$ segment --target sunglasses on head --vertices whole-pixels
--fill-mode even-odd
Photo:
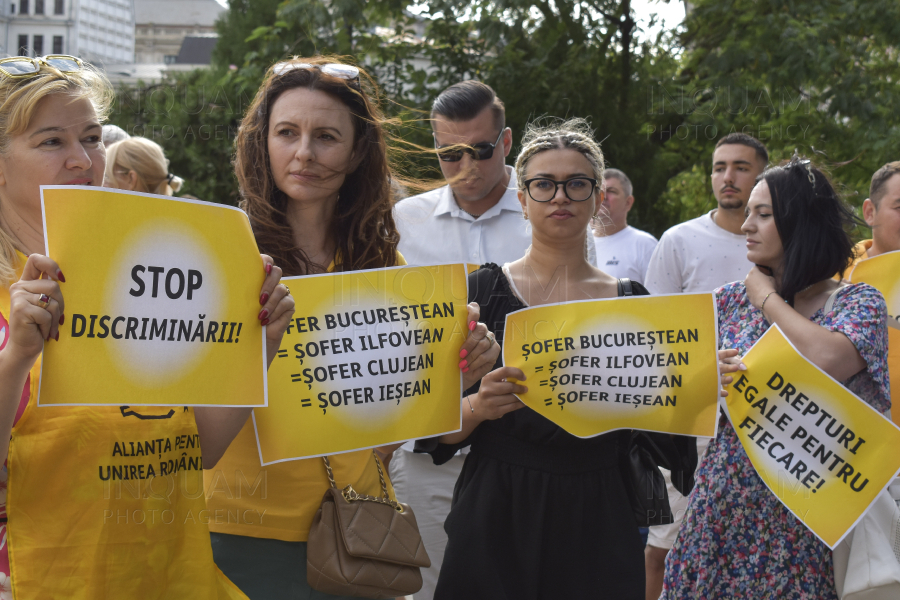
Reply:
[[[499,142],[506,128],[501,130],[495,143],[481,142],[470,146],[472,147],[459,147],[459,145],[436,147],[438,155],[441,161],[448,162],[457,162],[461,160],[464,153],[468,154],[475,160],[487,160],[492,158],[495,147]]]
[[[295,70],[299,70],[316,69],[327,75],[341,79],[352,81],[359,85],[360,71],[357,67],[338,63],[332,63],[317,65],[306,63],[297,63],[285,61],[277,63],[272,70],[274,75],[279,76]]]
[[[33,76],[39,72],[42,65],[48,66],[64,73],[76,72],[84,68],[84,64],[79,58],[68,55],[49,55],[41,57],[12,57],[0,59],[0,71],[10,78],[23,78]]]

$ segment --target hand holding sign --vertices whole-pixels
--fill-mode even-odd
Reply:
[[[41,353],[44,341],[57,338],[60,325],[64,322],[64,300],[58,282],[63,281],[61,272],[55,261],[42,255],[32,254],[27,260],[20,280],[10,287],[10,313],[8,321],[10,328],[7,350],[11,356],[19,356],[30,363]],[[42,296],[47,298],[46,306],[42,306],[41,301]]]
[[[740,371],[745,371],[746,367],[743,363],[737,349],[723,349],[718,351],[719,369],[721,380],[722,389],[720,392],[720,397],[728,397],[728,392],[727,387],[734,381],[734,377],[728,374]]]
[[[799,354],[776,325],[771,327],[743,358],[747,371],[736,377],[727,400],[727,414],[750,460],[762,480],[781,502],[830,548],[834,548],[865,512],[879,492],[887,486],[900,467],[900,430],[876,411]]]
[[[480,314],[480,308],[477,303],[473,302],[467,305],[469,334],[459,353],[461,361],[459,365],[463,373],[463,390],[468,389],[474,385],[492,369],[500,353],[500,345],[495,343],[493,334],[489,332],[485,324],[479,322]]]
[[[516,367],[503,367],[490,373],[484,377],[478,392],[474,398],[470,398],[478,422],[498,419],[510,412],[517,410],[525,406],[517,396],[527,394],[529,388],[517,382],[526,380],[525,373]]]
[[[65,287],[68,315],[58,343],[45,346],[38,404],[187,406],[263,406],[266,402],[263,331],[259,324],[257,299],[266,276],[246,214],[235,208],[182,199],[79,187],[42,187],[46,251],[64,265],[70,278]]]
[[[619,298],[537,306],[507,314],[503,349],[504,365],[516,367],[529,377],[528,391],[519,396],[526,405],[574,435],[587,438],[618,429],[640,429],[686,435],[711,436],[715,434],[719,380],[716,358],[716,315],[711,294]]]
[[[333,454],[451,432],[460,429],[461,371],[459,353],[467,344],[475,365],[488,347],[485,328],[464,311],[468,288],[463,264],[428,267],[406,267],[308,276],[283,280],[296,297],[298,308],[269,371],[270,407],[254,410],[253,417],[262,464]]]
[[[260,292],[260,303],[262,307],[257,317],[266,329],[266,344],[268,365],[272,362],[280,345],[291,318],[295,311],[295,304],[286,285],[280,284],[282,269],[276,266],[272,258],[267,255],[260,255],[264,266],[266,277]]]

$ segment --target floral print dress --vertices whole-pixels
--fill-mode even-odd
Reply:
[[[689,507],[674,546],[667,558],[662,600],[753,598],[757,600],[837,600],[831,551],[791,513],[781,503],[757,475],[732,426],[723,415],[717,436],[709,446],[696,474],[696,484],[690,496]],[[887,354],[886,304],[880,292],[865,283],[845,286],[837,293],[832,312],[825,314],[822,308],[810,319],[828,330],[844,333],[853,343],[869,367],[841,383],[851,391],[882,413],[890,408]],[[744,355],[769,327],[761,312],[750,303],[743,281],[725,285],[716,291],[720,348],[736,348]]]

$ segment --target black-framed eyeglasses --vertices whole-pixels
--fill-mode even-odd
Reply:
[[[360,70],[355,66],[338,63],[319,64],[299,63],[284,61],[274,65],[272,69],[274,75],[279,76],[283,75],[294,70],[303,69],[316,69],[327,75],[338,78],[354,82],[359,88]]]
[[[530,197],[537,202],[548,202],[556,196],[559,186],[562,185],[567,198],[574,202],[582,202],[588,200],[593,194],[597,185],[597,179],[585,177],[573,177],[563,181],[555,181],[548,178],[534,178],[524,181],[524,185]]]
[[[83,62],[79,58],[68,55],[48,55],[41,57],[12,57],[0,59],[0,72],[11,78],[16,79],[30,77],[39,73],[41,65],[49,66],[61,72],[66,73],[76,72],[84,68]]]
[[[448,162],[457,162],[462,159],[463,153],[469,154],[474,160],[487,160],[492,158],[494,150],[505,132],[505,128],[502,128],[495,143],[481,142],[467,147],[459,145],[436,147],[437,152],[441,161]]]

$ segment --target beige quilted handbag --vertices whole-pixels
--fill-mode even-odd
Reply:
[[[328,458],[323,457],[330,485],[312,523],[308,539],[307,562],[307,580],[313,589],[335,595],[382,599],[413,594],[422,588],[421,568],[431,565],[419,532],[415,517],[409,506],[390,499],[380,461],[375,455],[383,493],[382,497],[360,495],[349,485],[341,490],[337,488]]]

